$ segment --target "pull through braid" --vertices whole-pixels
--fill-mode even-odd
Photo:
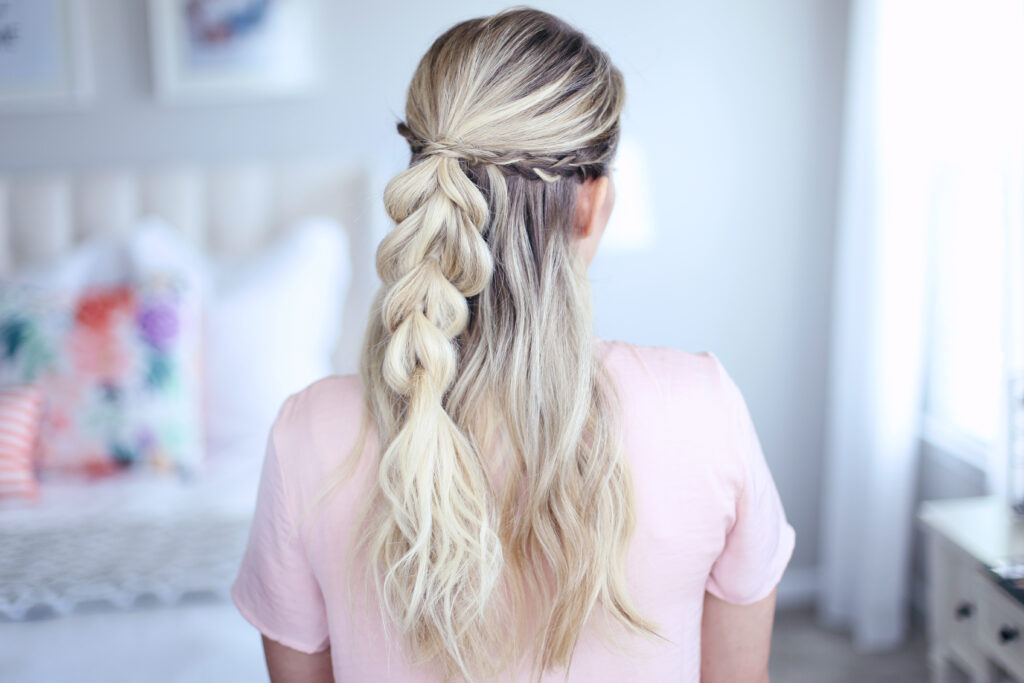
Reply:
[[[385,605],[419,653],[429,658],[443,652],[469,677],[463,658],[476,661],[495,645],[484,638],[467,638],[465,634],[479,631],[493,592],[503,561],[494,508],[480,455],[444,409],[445,395],[457,376],[458,354],[455,338],[468,326],[468,298],[483,291],[494,269],[490,252],[481,234],[488,217],[487,201],[452,156],[438,154],[424,158],[394,178],[385,189],[385,205],[397,227],[380,243],[376,267],[385,287],[380,312],[386,332],[382,374],[387,385],[399,397],[395,436],[382,453],[378,474],[381,496],[390,513],[374,539],[383,576],[377,575]],[[466,652],[465,643],[475,643],[481,651]]]

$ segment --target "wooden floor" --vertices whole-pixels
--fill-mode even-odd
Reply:
[[[814,611],[810,608],[793,611],[780,611],[776,614],[770,667],[772,683],[914,683],[927,681],[926,641],[921,624],[915,622],[907,643],[896,651],[873,655],[856,653],[847,634],[825,630],[817,624]]]

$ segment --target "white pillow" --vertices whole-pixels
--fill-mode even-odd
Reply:
[[[236,453],[251,458],[262,454],[270,427],[281,404],[288,396],[333,371],[331,359],[339,337],[341,316],[350,279],[349,249],[344,231],[336,221],[324,218],[307,218],[287,231],[274,244],[243,265],[211,266],[206,312],[206,330],[204,348],[207,453],[211,458]]]

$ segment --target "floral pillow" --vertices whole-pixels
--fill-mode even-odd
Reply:
[[[53,292],[41,287],[0,285],[0,384],[36,383],[45,397],[38,442],[38,460],[41,473],[70,473],[100,476],[131,468],[191,474],[199,465],[201,452],[200,391],[200,303],[187,278],[163,273],[84,286],[72,292]]]

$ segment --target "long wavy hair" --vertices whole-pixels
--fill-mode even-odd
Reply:
[[[568,666],[583,628],[598,607],[629,632],[656,636],[655,626],[638,614],[627,594],[623,564],[636,519],[632,481],[618,431],[616,396],[594,349],[589,284],[574,242],[576,195],[581,182],[607,174],[617,146],[625,94],[623,76],[604,53],[578,31],[550,14],[518,8],[457,24],[438,38],[420,62],[408,89],[405,120],[396,127],[411,145],[411,163],[387,185],[383,201],[396,226],[378,247],[376,267],[383,284],[373,306],[360,363],[366,419],[378,432],[377,480],[358,539],[387,618],[397,626],[420,661],[440,660],[449,678],[488,679],[510,669],[531,651],[533,674]]]

